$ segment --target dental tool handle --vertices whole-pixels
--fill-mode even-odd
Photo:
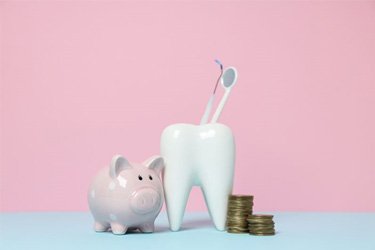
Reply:
[[[213,94],[210,98],[206,106],[206,108],[204,114],[201,119],[200,124],[201,125],[206,124],[208,122],[209,116],[211,112],[213,103],[214,103],[215,95]]]
[[[224,95],[222,99],[219,104],[218,108],[216,110],[212,119],[211,118],[211,123],[216,123],[221,114],[224,107],[226,103],[230,93],[230,90],[227,90]]]

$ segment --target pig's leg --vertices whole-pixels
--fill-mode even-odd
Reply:
[[[120,235],[121,235],[125,234],[128,228],[126,226],[116,222],[113,222],[109,225],[111,225],[111,227],[113,234]]]
[[[140,226],[139,225],[139,230],[144,233],[150,233],[154,232],[154,224],[153,222],[151,223],[147,223]]]
[[[101,222],[95,221],[94,226],[94,230],[97,232],[104,232],[108,230],[109,228],[109,223],[103,222],[105,223]]]

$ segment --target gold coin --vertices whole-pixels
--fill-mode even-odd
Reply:
[[[251,235],[258,236],[272,236],[276,234],[274,233],[250,233]]]
[[[246,216],[247,218],[246,214],[238,213],[232,213],[234,214],[230,214],[226,217],[229,218],[241,218],[242,220],[247,221]]]
[[[233,228],[237,227],[243,229],[243,230],[247,230],[248,231],[249,230],[247,226],[246,225],[234,224],[227,224],[229,225],[225,225],[229,228]]]
[[[228,210],[227,215],[235,215],[237,214],[241,216],[244,216],[244,219],[247,220],[247,218],[250,213],[250,211],[243,211],[239,210],[235,210],[233,211],[229,211]]]
[[[252,229],[248,229],[249,232],[260,233],[271,233],[275,231],[275,229],[273,228],[271,229],[257,229],[259,230]]]
[[[247,212],[252,210],[252,207],[246,206],[234,206],[232,207],[228,207],[228,212],[233,211],[245,211]]]
[[[235,227],[236,226],[241,227],[248,228],[248,225],[247,224],[235,222],[236,223],[231,222],[233,223],[228,222],[226,225],[229,227]]]
[[[275,228],[273,227],[267,227],[269,228],[265,227],[259,228],[260,227],[257,228],[249,227],[250,232],[251,231],[255,231],[253,232],[258,231],[256,232],[260,231],[264,231],[275,230]]]
[[[243,227],[237,227],[233,226],[231,227],[227,227],[227,230],[231,230],[244,231],[249,231],[247,228]]]
[[[245,219],[241,218],[227,218],[227,222],[240,222],[248,225],[249,224]]]
[[[244,217],[227,217],[227,221],[241,221],[241,222],[249,224]]]
[[[228,233],[232,233],[241,234],[248,233],[245,231],[237,231],[233,230],[235,231],[231,230],[227,230]]]
[[[274,228],[264,229],[251,229],[253,228],[249,229],[248,228],[249,232],[258,232],[263,233],[274,232],[275,230]]]
[[[255,203],[251,200],[247,200],[241,199],[237,200],[229,199],[228,202],[228,204],[239,203],[248,204],[252,204]]]
[[[248,228],[248,223],[244,222],[240,220],[227,220],[227,224],[238,225],[236,224],[246,225]]]
[[[244,230],[248,230],[248,228],[247,227],[235,226],[228,226],[229,229],[235,229]]]
[[[242,210],[250,209],[248,210],[252,209],[253,205],[252,207],[252,204],[244,204],[238,203],[240,204],[231,204],[227,206],[228,210],[235,209],[244,209]]]
[[[276,224],[272,221],[267,221],[269,222],[263,221],[256,221],[258,222],[251,221],[253,222],[247,221],[249,225],[272,225]]]
[[[251,204],[255,203],[251,200],[246,200],[240,199],[242,200],[233,200],[229,199],[228,202],[229,204],[238,203]]]
[[[247,218],[246,220],[248,213],[234,212],[230,213],[229,213],[227,217],[228,218],[237,218],[235,217],[243,219],[245,221],[247,221]]]
[[[266,223],[259,224],[261,223],[253,224],[248,223],[248,227],[250,228],[251,227],[255,228],[260,227],[273,227],[276,225],[272,223],[264,224]]]
[[[270,227],[274,227],[274,224],[248,224],[249,228],[252,227],[250,228],[255,228]]]
[[[254,224],[258,224],[256,223],[263,224],[271,224],[275,222],[271,219],[271,220],[266,219],[268,220],[254,219],[247,219],[245,220],[251,224],[253,223]]]
[[[246,214],[246,218],[244,219],[248,219],[247,218],[250,214],[251,210],[247,208],[245,209],[232,209],[227,211],[228,215],[230,213],[237,213]]]
[[[252,221],[273,221],[273,218],[262,218],[250,217],[254,215],[250,214],[252,215],[249,214],[247,217],[247,220]]]
[[[267,219],[265,218],[272,219],[273,217],[273,215],[261,214],[254,214],[248,217],[251,218],[262,218]]]
[[[229,198],[248,198],[252,199],[255,197],[251,195],[237,195],[231,194],[230,193]]]
[[[265,230],[274,229],[274,226],[269,226],[257,227],[249,226],[249,228],[248,226],[249,230]]]
[[[251,220],[253,221],[245,220],[250,224],[274,224],[274,221],[270,220]]]
[[[233,209],[229,209],[227,212],[227,214],[236,213],[244,214],[246,215],[245,219],[248,219],[248,216],[251,215],[252,210],[248,208],[243,209],[237,208]]]
[[[246,216],[247,218],[247,213],[231,213],[229,214],[228,214],[227,218],[241,218],[242,220],[247,221]]]
[[[245,200],[241,199],[243,200],[228,200],[228,204],[236,204],[240,203],[245,204],[253,204],[255,203],[251,200]]]
[[[232,228],[228,227],[227,230],[228,231],[236,231],[247,232],[249,231],[245,228]]]
[[[228,208],[244,207],[252,207],[253,205],[253,203],[249,202],[232,202],[228,203]]]
[[[240,205],[231,205],[227,207],[229,208],[226,208],[230,211],[231,210],[252,210],[252,206],[248,205],[242,205],[238,204]]]
[[[242,202],[253,203],[253,199],[238,199],[230,198],[229,197],[228,202]]]
[[[228,204],[228,209],[231,208],[235,208],[239,207],[243,208],[247,207],[245,208],[249,208],[253,206],[253,203],[249,202],[231,202],[231,200]]]
[[[253,202],[253,196],[249,195],[232,195],[234,194],[228,196],[228,200],[227,215],[226,221],[227,231],[231,233],[248,233],[249,227],[247,220],[248,216],[252,214]]]
[[[236,206],[234,207],[228,207],[228,210],[226,211],[231,212],[235,211],[248,212],[252,210],[252,208],[247,206],[240,207],[242,206]]]

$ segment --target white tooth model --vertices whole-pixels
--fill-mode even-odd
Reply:
[[[192,186],[200,186],[204,195],[206,204],[215,227],[219,230],[225,230],[228,196],[232,192],[234,170],[235,154],[235,144],[233,135],[231,129],[225,125],[216,122],[221,113],[230,91],[237,79],[237,71],[232,67],[225,70],[223,75],[220,79],[222,84],[226,90],[225,94],[219,105],[210,123],[205,123],[212,105],[209,101],[200,125],[186,124],[174,124],[167,127],[163,132],[161,138],[161,154],[165,160],[165,168],[163,174],[163,181],[168,217],[171,231],[177,231],[180,229],[186,205]]]

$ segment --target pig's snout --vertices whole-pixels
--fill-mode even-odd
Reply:
[[[131,201],[131,206],[133,211],[139,214],[146,214],[152,212],[157,211],[160,209],[161,201],[161,197],[159,193],[155,190],[151,188],[143,188],[133,193]]]

